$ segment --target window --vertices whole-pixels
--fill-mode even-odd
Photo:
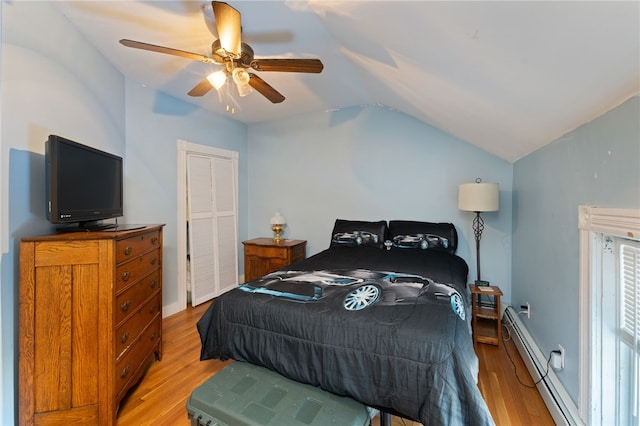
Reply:
[[[640,346],[639,338],[640,330],[640,243],[631,241],[622,240],[619,245],[620,257],[620,274],[621,298],[620,323],[621,337],[623,341],[637,352],[639,352]]]
[[[616,424],[640,425],[639,401],[640,397],[640,242],[618,239],[619,255],[619,278],[618,282],[620,298],[619,321],[619,343],[617,361],[619,368],[618,388],[616,392],[618,399],[617,415]]]
[[[584,349],[580,355],[580,392],[579,407],[582,419],[588,424],[612,424],[640,426],[640,222],[640,210],[581,207],[579,216],[580,236],[580,347]]]

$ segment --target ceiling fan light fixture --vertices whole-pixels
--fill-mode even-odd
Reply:
[[[226,80],[226,74],[224,71],[220,70],[212,73],[207,76],[207,79],[216,90],[220,90],[221,87],[225,84]]]
[[[252,88],[249,84],[250,77],[248,72],[243,68],[233,68],[232,75],[233,79],[237,86],[238,92],[241,97],[247,96],[248,94],[252,92]]]
[[[280,103],[286,100],[284,96],[260,77],[247,70],[293,73],[321,73],[324,67],[320,59],[286,58],[274,58],[254,59],[254,51],[249,45],[242,41],[242,25],[240,12],[225,2],[220,1],[200,0],[205,3],[211,3],[211,8],[206,4],[202,6],[208,27],[213,33],[217,33],[218,38],[211,43],[211,56],[128,39],[119,40],[121,44],[127,47],[165,54],[198,61],[223,67],[225,69],[210,74],[189,91],[188,95],[194,97],[202,97],[214,88],[220,93],[229,76],[234,80],[240,97],[246,96],[254,90],[274,104]],[[229,97],[229,89],[225,92]]]

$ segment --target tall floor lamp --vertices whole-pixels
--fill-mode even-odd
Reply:
[[[465,211],[471,211],[476,213],[473,223],[473,228],[476,244],[477,278],[476,285],[488,285],[488,281],[481,281],[480,264],[480,242],[484,226],[484,222],[480,214],[482,212],[499,211],[499,187],[498,183],[483,183],[479,177],[475,183],[465,183],[459,185],[458,200],[459,209]]]

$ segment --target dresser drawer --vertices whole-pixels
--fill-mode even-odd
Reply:
[[[144,301],[149,298],[152,294],[158,290],[161,284],[160,277],[160,270],[157,269],[146,277],[126,289],[116,296],[115,324],[118,325],[126,318],[135,312]]]
[[[126,239],[120,240],[116,242],[116,263],[119,264],[140,255],[155,249],[159,247],[161,243],[160,238],[160,232],[158,231],[147,233]]]
[[[116,349],[115,353],[117,359],[121,358],[126,350],[134,344],[140,333],[154,318],[161,310],[161,299],[159,291],[155,296],[148,300],[144,305],[140,306],[130,318],[123,324],[117,327],[115,335],[116,345]]]
[[[125,263],[119,265],[116,269],[116,292],[119,292],[147,275],[160,267],[161,260],[160,255],[160,250],[154,250]]]
[[[139,369],[143,369],[147,367],[143,362],[149,355],[159,342],[160,336],[160,314],[149,325],[139,337],[133,342],[129,351],[120,359],[116,361],[116,393],[118,400],[121,396],[121,392],[131,380],[134,380]]]
[[[264,258],[274,258],[287,259],[288,255],[288,251],[287,248],[281,247],[268,247],[251,245],[247,245],[245,248],[245,254],[249,256],[256,256]]]

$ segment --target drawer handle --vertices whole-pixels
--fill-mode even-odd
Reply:
[[[157,280],[153,280],[150,284],[150,286],[153,290],[154,289],[157,287],[158,283],[158,281]]]
[[[152,258],[150,262],[152,264],[150,265],[155,265],[157,262],[157,258],[155,257],[153,258]]]
[[[124,271],[126,272],[122,273],[121,277],[123,281],[128,281],[128,280],[130,277],[131,273],[128,271]]]
[[[155,305],[151,306],[149,309],[149,313],[151,314],[155,313],[155,312],[157,308],[157,306]]]
[[[130,370],[130,366],[129,364],[121,371],[120,376],[120,378],[123,379],[127,376]]]
[[[120,340],[123,345],[126,341],[127,341],[129,336],[129,332],[125,332],[122,336]]]
[[[131,301],[129,300],[127,300],[121,304],[121,310],[124,312],[126,312],[130,306],[131,305]]]
[[[157,332],[153,332],[150,337],[151,342],[152,341],[156,340],[156,339],[158,335],[158,333]]]
[[[154,237],[151,239],[151,243],[154,245],[156,245],[158,242],[158,237]]]
[[[129,255],[132,251],[132,246],[126,246],[124,250],[124,254],[127,255]]]

